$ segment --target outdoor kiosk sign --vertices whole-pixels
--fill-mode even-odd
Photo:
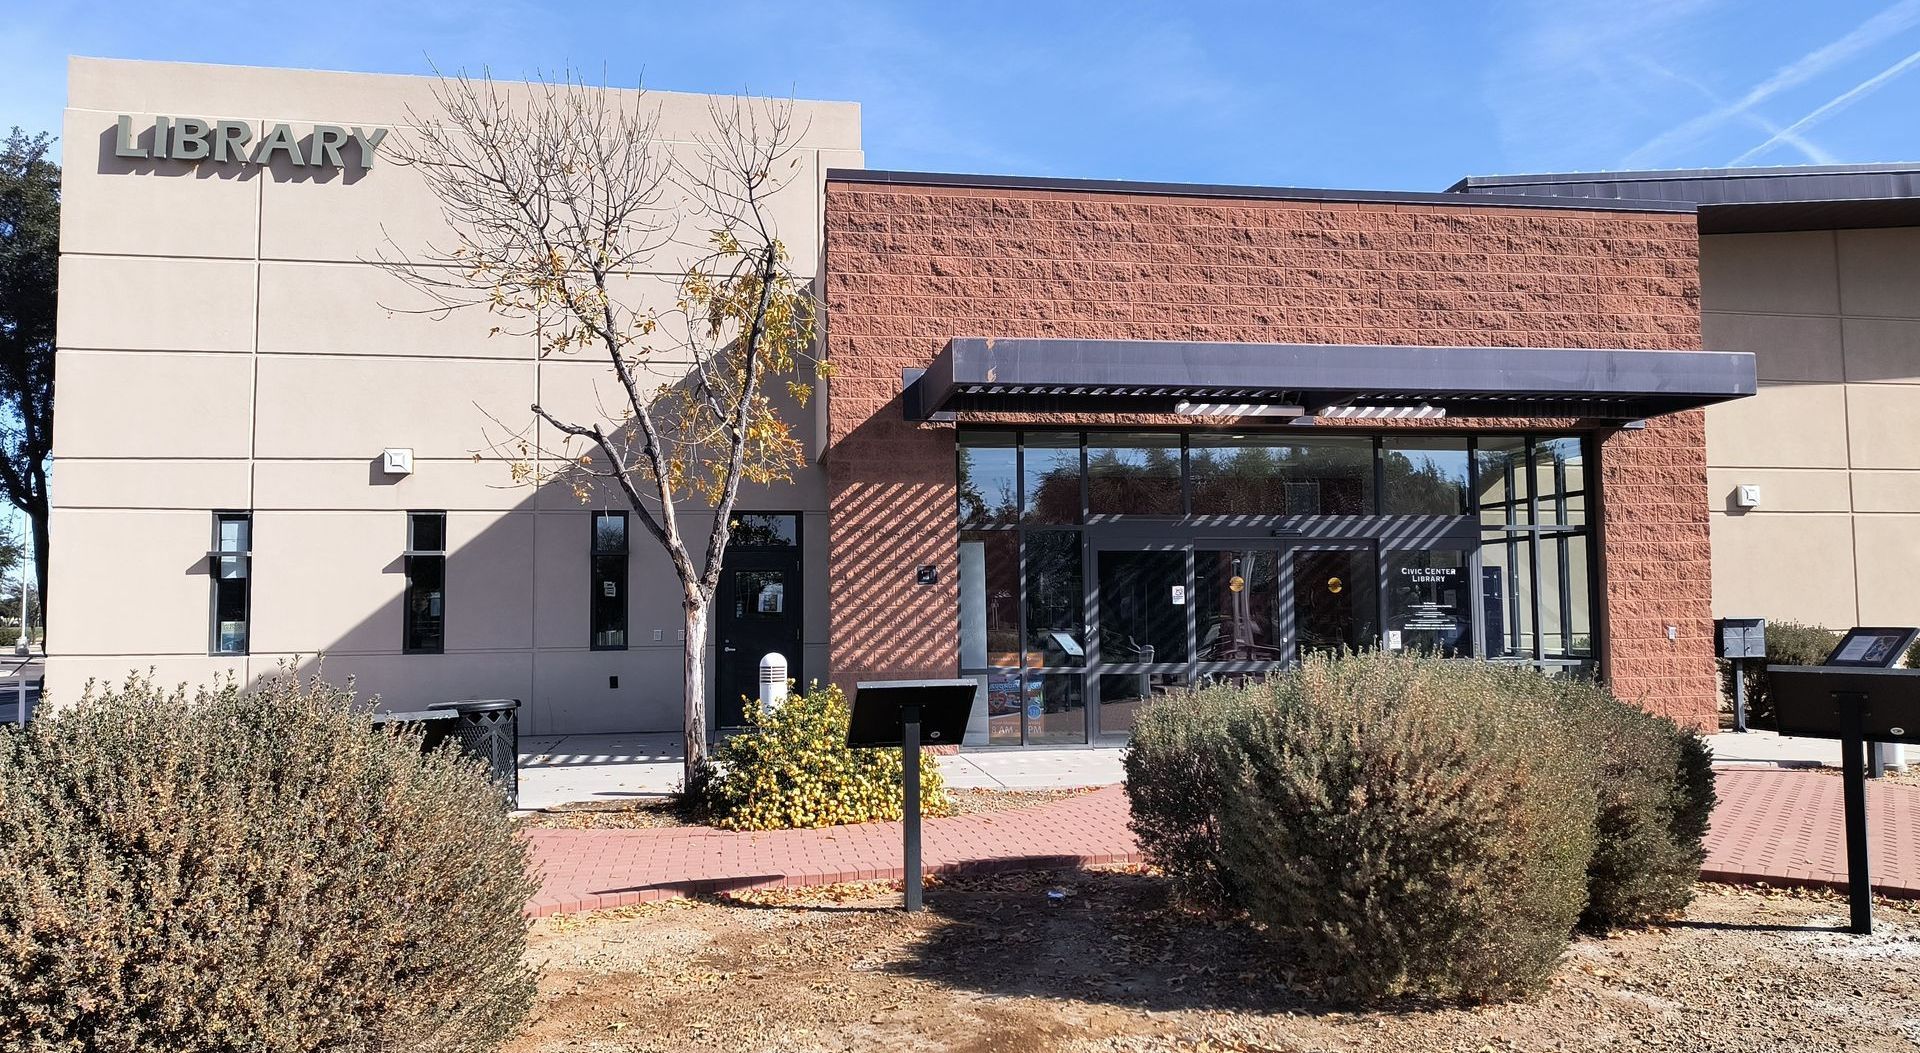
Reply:
[[[962,741],[979,683],[973,679],[885,681],[857,683],[846,742],[850,748],[901,748],[903,765],[903,874],[905,910],[918,912],[922,903],[920,766],[922,745],[957,745]]]
[[[1780,735],[1840,739],[1842,760],[1846,847],[1852,932],[1864,934],[1871,932],[1871,900],[1866,807],[1867,742],[1920,743],[1920,670],[1889,668],[1902,659],[1920,631],[1913,628],[1876,627],[1851,629],[1821,666],[1768,666],[1770,692],[1775,701]]]
[[[1765,618],[1723,618],[1716,622],[1715,645],[1717,657],[1727,660],[1731,663],[1735,732],[1748,732],[1746,710],[1744,662],[1748,660],[1764,660],[1766,656]]]

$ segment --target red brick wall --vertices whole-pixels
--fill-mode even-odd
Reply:
[[[952,676],[957,662],[954,429],[904,422],[899,404],[900,370],[926,365],[952,336],[1127,338],[1225,341],[1693,349],[1699,347],[1697,237],[1691,216],[1506,209],[1477,206],[1302,203],[1052,191],[885,186],[829,182],[825,221],[828,355],[834,367],[829,409],[831,672],[841,682],[872,676]],[[1602,524],[1610,675],[1624,697],[1704,724],[1717,707],[1710,635],[1709,547],[1702,421],[1691,413],[1606,439],[1599,468],[1607,500],[1634,510]],[[940,568],[935,586],[914,585],[914,569],[925,563]]]

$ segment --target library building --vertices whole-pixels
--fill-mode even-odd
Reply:
[[[970,747],[1122,743],[1142,702],[1196,683],[1280,670],[1317,650],[1403,648],[1605,679],[1619,696],[1703,729],[1717,721],[1716,615],[1913,624],[1920,552],[1920,250],[1914,169],[1892,166],[1473,178],[1434,192],[1274,188],[916,173],[867,166],[857,102],[795,102],[801,161],[775,200],[779,234],[819,295],[826,392],[793,420],[809,459],[791,483],[744,489],[709,633],[713,725],[739,725],[763,655],[779,652],[800,682],[965,676],[979,681]],[[170,683],[318,665],[396,710],[462,697],[517,697],[527,735],[678,730],[682,613],[668,561],[624,507],[513,485],[487,429],[527,418],[530,402],[590,416],[611,392],[612,373],[586,356],[541,356],[534,338],[488,334],[486,318],[434,318],[377,259],[433,243],[447,221],[417,174],[384,154],[433,99],[431,78],[78,59],[70,67],[55,450],[49,701],[149,667]],[[671,150],[711,131],[707,97],[650,91]],[[669,283],[681,262],[667,252],[650,280]]]

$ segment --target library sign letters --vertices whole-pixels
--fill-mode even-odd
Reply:
[[[124,159],[168,159],[193,163],[270,165],[279,160],[299,168],[368,170],[372,167],[380,144],[390,131],[382,127],[366,128],[316,124],[305,137],[298,136],[290,123],[269,123],[257,140],[254,122],[229,119],[208,120],[184,116],[154,116],[150,128],[137,128],[131,115],[118,115],[114,154]]]

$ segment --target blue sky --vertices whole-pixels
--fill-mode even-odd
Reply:
[[[416,73],[432,62],[515,77],[566,64],[606,71],[611,82],[690,91],[740,91],[861,101],[870,167],[1304,186],[1441,189],[1462,175],[1531,171],[1920,160],[1920,1],[1815,4],[1742,0],[1503,0],[1493,3],[1309,3],[951,2],[709,2],[477,0],[326,1],[0,0],[10,10],[0,22],[0,124],[57,130],[67,54]]]

